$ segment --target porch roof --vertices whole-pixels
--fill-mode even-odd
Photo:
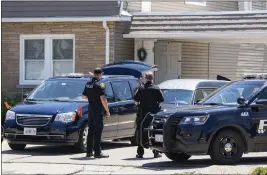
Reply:
[[[232,38],[232,37],[240,39],[250,37],[248,36],[262,38],[264,34],[267,38],[267,11],[253,11],[249,12],[211,12],[189,13],[137,13],[133,14],[131,27],[129,33],[124,35],[125,38],[152,38],[156,39],[161,38],[176,38],[180,39],[193,38]]]

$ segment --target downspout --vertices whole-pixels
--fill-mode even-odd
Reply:
[[[110,32],[109,28],[107,24],[107,21],[103,21],[103,28],[105,29],[106,33],[106,45],[105,49],[106,47],[105,54],[105,64],[109,64],[109,58],[110,44]]]

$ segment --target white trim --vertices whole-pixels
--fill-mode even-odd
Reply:
[[[131,21],[131,17],[126,16],[123,16],[119,17],[51,17],[43,18],[39,17],[35,18],[2,18],[2,22],[78,22],[76,21],[80,22],[95,21]]]
[[[238,1],[239,11],[252,11],[252,2],[248,1],[250,2],[242,1]]]
[[[131,14],[134,16],[139,16],[137,15],[148,16],[165,16],[163,15],[172,16],[172,15],[179,16],[184,16],[188,15],[192,16],[207,15],[223,15],[240,14],[267,14],[267,10],[259,10],[255,11],[229,11],[211,12],[135,12]]]
[[[36,85],[40,84],[43,80],[25,80],[25,65],[24,54],[25,50],[24,46],[25,40],[30,39],[43,39],[44,41],[44,52],[45,56],[44,63],[44,79],[47,79],[53,76],[53,57],[52,46],[53,48],[52,40],[55,39],[72,39],[73,41],[73,59],[68,61],[73,61],[73,72],[75,72],[75,35],[73,34],[36,34],[32,35],[20,35],[20,53],[19,80],[19,84],[22,85]]]
[[[163,33],[143,32],[130,34],[124,34],[123,37],[126,38],[134,38],[139,39],[137,38],[144,39],[171,39],[192,40],[219,40],[224,39],[230,41],[232,40],[234,42],[238,40],[242,41],[245,43],[249,43],[252,41],[255,43],[267,43],[267,31],[257,32],[247,32],[243,31],[245,32],[224,32],[226,33],[220,32],[183,32],[177,33],[173,32]]]
[[[110,31],[108,26],[107,21],[103,21],[103,28],[105,29],[106,33],[106,39],[105,44],[106,42],[105,51],[105,64],[109,64],[109,59],[110,61],[109,57],[110,53],[109,55],[110,49]]]
[[[141,11],[144,12],[151,12],[151,1],[142,1],[141,4]]]
[[[202,6],[206,6],[206,0],[202,0],[202,2],[198,2],[190,0],[185,0],[185,4],[193,5]]]

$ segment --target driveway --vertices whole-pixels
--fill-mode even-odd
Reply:
[[[27,146],[24,151],[14,151],[9,148],[5,140],[2,144],[2,174],[9,174],[17,173],[26,174],[177,174],[194,174],[250,174],[254,168],[261,166],[263,167],[267,167],[267,152],[263,153],[256,153],[246,154],[240,163],[236,166],[228,166],[212,165],[212,163],[209,156],[193,156],[185,163],[174,163],[164,156],[161,158],[153,159],[153,155],[150,150],[146,150],[144,159],[135,159],[136,151],[136,147],[132,147],[128,142],[118,142],[114,143],[108,142],[103,145],[104,152],[109,154],[111,158],[105,159],[84,158],[85,154],[77,153],[70,147],[35,146]]]

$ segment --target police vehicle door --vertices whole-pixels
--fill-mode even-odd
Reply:
[[[105,82],[105,92],[108,103],[109,108],[110,112],[111,115],[109,119],[104,118],[103,139],[104,138],[112,138],[117,137],[118,127],[118,115],[115,109],[116,109],[117,105],[115,102],[115,96],[113,90],[113,89],[110,82]]]
[[[255,145],[256,151],[267,151],[267,107],[267,86],[265,89],[261,91],[256,99],[251,105],[251,112],[250,117],[252,120],[253,125],[252,128],[251,135],[254,136],[253,139]],[[265,103],[265,105],[261,105],[260,107],[260,103]]]
[[[119,118],[118,125],[118,137],[133,136],[135,129],[134,131],[134,126],[136,111],[136,107],[135,103],[133,99],[132,93],[128,80],[119,80],[121,81],[116,81],[112,82],[112,85],[114,89],[116,97],[116,100],[118,104],[118,106],[117,110]]]

